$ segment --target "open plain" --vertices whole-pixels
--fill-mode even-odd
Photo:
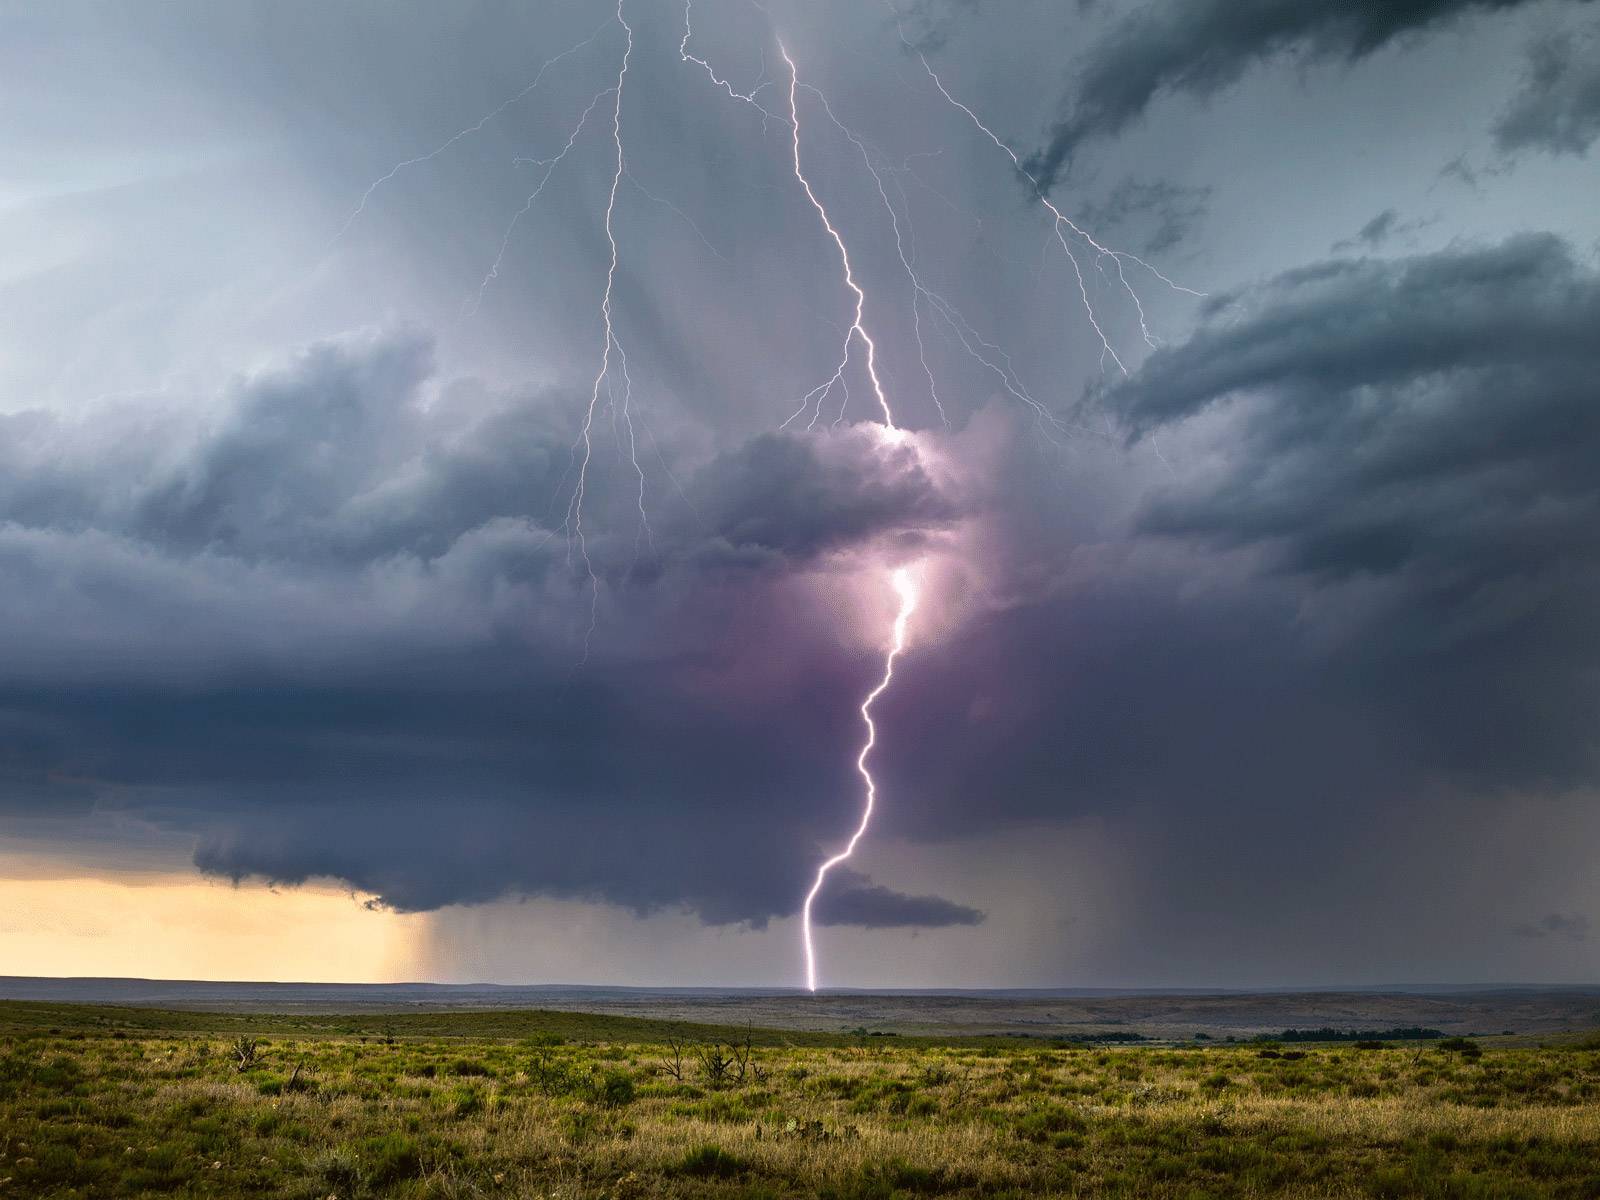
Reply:
[[[783,995],[720,999],[722,1014],[789,1014],[789,1028],[690,1022],[682,1013],[708,1001],[631,999],[651,1016],[547,1009],[389,1006],[391,1011],[255,1013],[0,1001],[0,1197],[216,1196],[365,1197],[735,1197],[1104,1196],[1193,1198],[1290,1196],[1583,1197],[1600,1194],[1600,1039],[1577,1029],[1586,993],[1522,991],[1505,1000],[1376,995],[1061,997],[829,997],[810,1006]],[[1024,1037],[1008,1029],[973,1037],[971,1026],[1016,1024],[1041,1003],[1057,1016]],[[1435,1026],[1515,1019],[1525,1030],[1468,1039]],[[1173,1037],[1170,1028],[1202,1019],[1216,1032]],[[1224,1032],[1270,1018],[1280,1035]],[[935,1026],[947,1017],[955,1028],[915,1035],[883,1025]],[[850,1029],[800,1029],[860,1017],[871,1023]],[[1070,1026],[1057,1010],[1090,1015]]]

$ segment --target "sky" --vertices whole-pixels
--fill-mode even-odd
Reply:
[[[1600,171],[1600,6],[1589,0],[1205,1],[1033,0],[560,0],[547,4],[72,2],[5,11],[0,23],[0,622],[0,973],[208,978],[799,985],[802,900],[862,818],[862,702],[884,673],[903,568],[920,592],[891,683],[874,703],[876,807],[854,855],[827,877],[812,914],[824,986],[1280,986],[1412,982],[1586,982],[1600,974],[1600,621]]]

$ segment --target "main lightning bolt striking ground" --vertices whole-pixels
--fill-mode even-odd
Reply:
[[[905,649],[908,625],[918,603],[920,591],[917,581],[908,569],[902,568],[893,571],[891,582],[899,600],[899,608],[893,625],[891,641],[880,680],[864,699],[859,710],[866,729],[866,737],[856,759],[856,767],[866,790],[860,822],[843,849],[820,864],[812,886],[805,898],[802,911],[802,926],[805,954],[807,988],[814,993],[817,989],[815,952],[812,929],[812,907],[832,868],[849,859],[868,827],[876,804],[877,787],[868,762],[877,741],[877,727],[872,715],[873,705],[891,684],[896,660]]]

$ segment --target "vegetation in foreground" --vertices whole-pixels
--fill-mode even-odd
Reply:
[[[1339,1196],[1472,1198],[1600,1195],[1600,1041],[1557,1047],[1484,1046],[1458,1038],[1432,1042],[1098,1047],[747,1032],[571,1014],[412,1014],[404,1017],[284,1018],[0,1004],[0,1197],[194,1196],[383,1197],[752,1197],[1091,1196],[1166,1197]]]

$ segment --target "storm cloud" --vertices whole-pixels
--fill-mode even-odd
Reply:
[[[1551,235],[1525,235],[1497,244],[1398,259],[1332,262],[1287,273],[1248,294],[1219,297],[1211,305],[1214,321],[1183,345],[1154,354],[1142,373],[1111,395],[1133,430],[1146,431],[1228,404],[1229,467],[1206,479],[1149,499],[1137,521],[1140,532],[1259,552],[1266,571],[1295,578],[1316,597],[1302,619],[1337,631],[1348,672],[1407,718],[1438,764],[1503,784],[1582,780],[1594,768],[1594,738],[1573,715],[1591,706],[1600,651],[1589,615],[1600,597],[1600,485],[1592,466],[1600,455],[1600,410],[1594,385],[1600,357],[1591,332],[1600,318],[1600,270]]]
[[[337,877],[407,911],[525,892],[610,900],[642,912],[685,904],[712,921],[756,921],[793,910],[817,814],[848,803],[847,763],[813,753],[847,737],[851,696],[874,664],[841,649],[818,617],[795,611],[842,557],[884,540],[903,550],[946,526],[957,511],[926,475],[912,447],[886,444],[866,427],[761,436],[673,472],[683,490],[645,527],[628,468],[607,458],[593,467],[588,556],[606,597],[601,634],[583,659],[585,573],[576,569],[565,503],[551,498],[573,462],[578,405],[547,396],[482,397],[476,417],[428,409],[421,399],[433,372],[428,340],[406,331],[322,344],[234,385],[209,421],[136,420],[121,411],[72,421],[27,412],[10,417],[0,557],[8,565],[9,681],[6,750],[14,804],[50,803],[65,791],[198,832],[202,870],[288,882]],[[460,820],[438,827],[438,804],[456,805]],[[766,645],[765,661],[746,666],[746,647]]]

